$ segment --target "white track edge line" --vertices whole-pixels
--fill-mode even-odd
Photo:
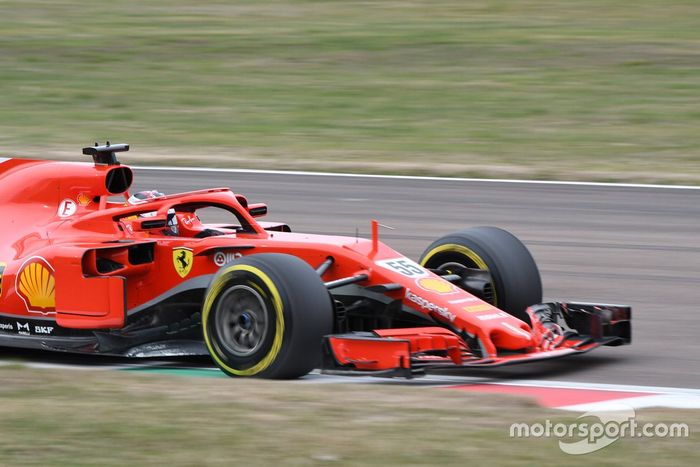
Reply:
[[[660,393],[664,394],[695,395],[700,396],[700,389],[690,388],[631,385],[566,381],[514,379],[514,380],[503,381],[485,377],[454,376],[444,375],[427,375],[410,381],[429,383],[442,386],[468,385],[485,384],[490,385],[513,386],[539,387],[557,389],[584,389],[618,392],[630,392],[647,393],[652,395]],[[341,378],[351,381],[357,379],[358,382],[365,382],[367,377],[351,377],[333,376],[329,378],[329,382],[342,382]],[[382,382],[394,381],[380,378],[373,378],[372,381]],[[311,373],[319,377],[324,377],[316,372]]]
[[[700,397],[693,395],[665,394],[654,395],[610,400],[561,406],[555,408],[569,411],[582,412],[612,411],[619,410],[621,406],[625,406],[630,407],[636,410],[641,409],[659,407],[677,409],[700,409]]]
[[[629,188],[687,190],[700,190],[700,186],[688,185],[648,184],[599,182],[547,180],[503,179],[425,176],[397,175],[370,174],[314,171],[282,170],[248,169],[205,167],[161,166],[129,166],[138,170],[197,172],[213,172],[276,175],[303,176],[362,178],[428,181],[493,183],[532,184],[547,185],[577,186],[598,187]],[[0,164],[10,159],[0,157]]]
[[[700,389],[688,388],[630,385],[565,381],[533,380],[521,380],[495,381],[491,378],[463,376],[431,375],[411,380],[405,380],[365,377],[353,377],[349,376],[341,377],[321,375],[317,369],[311,373],[317,380],[331,383],[354,382],[402,382],[431,383],[441,386],[468,385],[473,384],[488,384],[506,386],[516,386],[539,387],[567,389],[585,389],[621,392],[636,392],[654,394],[700,395]],[[129,364],[105,365],[65,364],[30,362],[19,360],[11,360],[7,361],[0,361],[0,367],[17,365],[32,368],[50,369],[103,370],[134,369],[155,369],[160,368],[161,362],[154,362],[145,365]],[[212,367],[188,367],[185,369],[197,369],[213,371],[219,370]],[[310,384],[314,380],[305,380]]]
[[[686,185],[645,184],[625,183],[597,182],[571,181],[543,180],[505,179],[473,178],[450,177],[372,174],[324,172],[285,170],[244,169],[224,168],[185,167],[165,166],[160,167],[152,166],[130,166],[134,169],[138,170],[196,172],[208,172],[254,174],[272,175],[307,176],[357,178],[407,180],[426,181],[457,182],[498,183],[553,185],[622,188],[663,189],[686,190],[700,190],[700,186]]]
[[[691,394],[700,396],[700,389],[688,388],[649,386],[612,384],[557,381],[518,380],[503,382],[491,382],[490,384],[509,386],[543,387],[555,389],[585,389],[615,392],[633,392],[655,394],[661,393],[666,394],[681,394],[686,395]]]

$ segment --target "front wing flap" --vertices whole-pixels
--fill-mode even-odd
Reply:
[[[323,344],[323,358],[322,369],[325,374],[366,375],[412,378],[434,370],[493,367],[552,359],[587,352],[603,345],[613,346],[631,343],[631,309],[625,306],[579,303],[546,303],[535,307],[546,307],[566,323],[568,333],[555,343],[545,342],[519,352],[505,352],[492,356],[482,356],[480,351],[472,350],[462,337],[447,329],[436,327],[389,329],[325,336]]]

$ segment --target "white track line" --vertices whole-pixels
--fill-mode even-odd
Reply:
[[[492,380],[487,383],[508,386],[518,386],[543,387],[557,389],[581,389],[600,390],[616,392],[635,392],[655,394],[661,393],[666,394],[691,395],[700,397],[700,389],[688,388],[668,387],[629,385],[594,383],[559,381],[537,380],[522,380],[494,381]]]
[[[137,170],[196,172],[206,172],[229,173],[274,175],[305,176],[333,177],[356,178],[383,179],[429,181],[452,182],[504,183],[546,185],[556,185],[623,188],[665,189],[686,190],[700,190],[700,186],[684,185],[643,184],[625,183],[590,182],[577,181],[535,180],[509,179],[494,179],[424,176],[364,174],[346,173],[299,171],[244,169],[218,168],[186,167],[162,166],[130,166]]]
[[[626,188],[662,189],[687,190],[700,190],[700,186],[686,185],[645,184],[625,183],[595,182],[546,180],[499,179],[425,176],[393,175],[324,172],[306,171],[249,169],[215,168],[168,166],[129,166],[135,169],[140,170],[194,172],[207,172],[230,173],[276,175],[333,177],[356,178],[432,181],[438,181],[492,183],[501,183],[549,185]],[[11,158],[0,158],[1,163]]]
[[[589,412],[612,411],[619,410],[621,405],[627,406],[636,409],[659,407],[678,409],[700,409],[700,396],[694,395],[672,394],[658,394],[653,395],[619,399],[557,407],[557,409],[578,412]]]
[[[581,389],[600,390],[618,392],[631,392],[700,397],[700,389],[690,388],[593,383],[568,381],[534,380],[527,379],[502,381],[486,377],[454,376],[446,375],[429,375],[409,380],[397,378],[383,378],[367,376],[346,376],[324,375],[317,370],[297,381],[308,384],[358,383],[369,384],[379,384],[394,383],[408,385],[452,386],[456,385],[487,384],[506,386],[516,386],[539,387],[558,389]],[[0,360],[0,367],[17,365],[40,369],[106,370],[135,369],[151,369],[162,368],[175,370],[182,369],[195,369],[216,372],[221,371],[214,367],[171,367],[168,361],[137,362],[113,365],[62,364],[43,362],[31,362],[19,360]]]
[[[138,369],[159,368],[163,366],[167,362],[139,362],[119,364],[93,364],[61,363],[33,362],[17,359],[19,360],[0,360],[0,367],[6,367],[17,366],[35,369],[50,369],[73,370],[103,371],[112,370]]]
[[[557,409],[578,412],[616,410],[623,404],[636,409],[655,407],[686,409],[700,409],[700,389],[610,384],[587,383],[563,381],[523,380],[495,381],[491,378],[463,376],[431,375],[409,380],[394,378],[381,378],[366,376],[357,377],[324,375],[317,370],[296,381],[297,384],[375,384],[420,387],[435,387],[448,388],[464,385],[486,384],[501,386],[517,386],[598,391],[649,393],[636,397],[616,399],[557,407]],[[215,367],[170,367],[167,361],[129,364],[107,365],[63,364],[36,362],[10,361],[0,361],[0,367],[18,365],[36,369],[54,369],[80,371],[134,370],[138,369],[203,370],[209,372],[221,372]]]
[[[484,377],[454,376],[430,375],[410,380],[403,380],[366,377],[354,377],[322,375],[315,371],[300,381],[331,383],[353,382],[368,383],[394,381],[403,381],[409,384],[413,382],[437,385],[450,385],[491,384],[505,386],[516,386],[539,387],[558,389],[582,389],[599,390],[615,392],[633,392],[654,394],[683,395],[689,395],[700,397],[700,389],[671,387],[645,386],[578,382],[568,381],[532,380],[527,379],[502,381]]]

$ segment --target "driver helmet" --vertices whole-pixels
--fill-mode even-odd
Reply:
[[[128,202],[131,205],[136,205],[145,203],[149,200],[164,197],[165,195],[157,190],[145,190],[147,191],[142,191],[135,193],[129,197]]]
[[[137,205],[145,203],[150,200],[164,197],[165,195],[161,192],[157,190],[146,190],[135,193],[128,198],[127,202],[131,205]],[[167,216],[168,222],[166,233],[170,235],[178,235],[179,231],[178,225],[174,209],[170,209]],[[140,214],[139,217],[151,217],[156,215],[155,211]]]

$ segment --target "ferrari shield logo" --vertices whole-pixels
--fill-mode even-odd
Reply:
[[[193,261],[193,253],[191,249],[183,247],[173,248],[173,264],[175,269],[180,276],[180,277],[185,278],[190,272],[192,267]]]

